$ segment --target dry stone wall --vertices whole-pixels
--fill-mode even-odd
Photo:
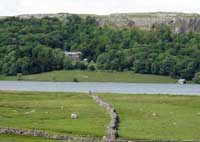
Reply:
[[[108,126],[107,127],[105,135],[103,138],[104,141],[107,142],[117,142],[118,130],[117,132],[118,120],[118,116],[115,110],[111,105],[104,101],[99,97],[95,95],[90,92],[90,94],[94,101],[102,107],[109,113],[111,120]]]
[[[0,134],[12,134],[17,135],[26,136],[41,137],[49,139],[58,140],[74,141],[81,142],[99,142],[100,140],[99,138],[95,138],[79,137],[75,137],[63,135],[51,134],[47,132],[43,131],[35,130],[27,130],[23,129],[9,128],[0,128]]]

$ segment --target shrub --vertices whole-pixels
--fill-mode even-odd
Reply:
[[[75,76],[73,79],[73,82],[79,82],[79,81]]]
[[[95,65],[92,64],[88,66],[88,69],[91,71],[95,71],[96,67],[95,69]]]
[[[76,64],[76,69],[86,70],[87,68],[87,64],[82,61],[77,61]]]
[[[22,73],[18,73],[17,76],[17,80],[22,80],[23,74]]]
[[[92,71],[96,70],[96,66],[94,62],[92,61],[91,61],[88,66],[88,70]]]
[[[74,68],[73,61],[68,57],[66,57],[63,62],[65,63],[63,63],[64,69],[68,70],[66,69],[73,69]]]
[[[193,82],[199,84],[200,84],[200,72],[199,72],[197,73],[196,73],[193,79]]]

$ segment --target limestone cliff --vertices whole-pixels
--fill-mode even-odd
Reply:
[[[200,32],[200,16],[199,14],[195,14],[175,13],[168,13],[159,12],[155,13],[135,13],[115,14],[100,16],[96,15],[88,15],[90,16],[95,17],[99,25],[102,26],[106,25],[116,27],[120,27],[118,28],[125,27],[134,28],[134,27],[146,30],[150,30],[153,27],[161,24],[165,24],[169,26],[173,32],[179,33]],[[72,14],[61,13],[57,14],[45,14],[25,15],[21,15],[16,17],[25,18],[30,18],[34,17],[35,18],[52,17],[56,17],[62,20],[67,18],[67,17]],[[80,15],[78,16],[84,17],[89,16],[87,15]]]
[[[149,30],[153,27],[157,25],[164,24],[168,25],[171,29],[172,31],[177,33],[200,32],[200,15],[196,14],[192,14],[174,13],[139,13],[137,14],[112,14],[108,16],[101,17],[97,17],[97,21],[98,21],[100,25],[111,25],[117,27],[137,27],[141,29]]]

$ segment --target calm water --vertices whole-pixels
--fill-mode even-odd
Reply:
[[[0,90],[22,91],[32,91],[63,92],[90,92],[88,91],[103,93],[125,93],[136,94],[136,93],[143,94],[173,94],[192,95],[200,95],[200,85],[190,84],[183,85],[177,84],[155,84],[135,83],[88,83],[60,82],[34,82],[14,81],[0,81]]]

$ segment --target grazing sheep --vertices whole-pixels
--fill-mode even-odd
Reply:
[[[77,119],[78,117],[76,114],[72,113],[71,115],[71,119]]]

